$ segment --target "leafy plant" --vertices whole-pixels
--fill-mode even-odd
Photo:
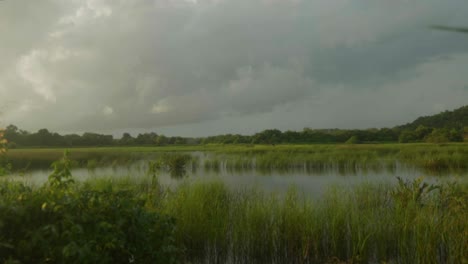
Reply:
[[[48,180],[49,185],[53,188],[57,188],[62,189],[68,188],[70,185],[74,183],[71,172],[72,165],[72,161],[68,158],[68,153],[69,152],[65,151],[62,158],[60,160],[56,161],[52,164],[53,169],[54,169],[51,175],[49,175]]]
[[[115,187],[111,181],[100,184],[75,183],[70,172],[71,164],[66,152],[62,159],[54,163],[54,170],[47,183],[37,189],[26,186],[22,183],[6,182],[0,184],[0,263],[130,263],[173,263],[177,261],[178,250],[174,243],[173,234],[175,226],[174,219],[152,208],[147,207],[146,197],[140,195],[135,186]]]
[[[7,152],[8,143],[7,139],[4,138],[4,130],[0,130],[0,176],[4,175],[11,171],[11,163],[10,163],[6,160],[5,156],[6,150]]]
[[[392,191],[392,195],[395,201],[399,203],[404,206],[408,205],[410,203],[418,204],[419,205],[423,205],[424,201],[430,194],[432,191],[442,188],[438,185],[430,185],[424,182],[423,181],[424,177],[420,177],[416,179],[411,181],[402,179],[401,177],[397,177],[398,183],[397,187]]]

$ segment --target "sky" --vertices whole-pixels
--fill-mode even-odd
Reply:
[[[391,127],[409,122],[422,115],[428,115],[464,106],[468,101],[468,34],[431,30],[429,25],[468,26],[468,1],[461,0],[209,0],[4,0],[0,2],[0,126],[14,124],[23,129],[34,131],[43,128],[63,133],[81,133],[87,131],[117,134],[127,131],[133,133],[152,131],[171,136],[205,136],[228,133],[252,134],[266,129],[299,130],[306,128],[370,128]]]

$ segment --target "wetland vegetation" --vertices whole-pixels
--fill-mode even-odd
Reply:
[[[468,261],[466,246],[468,242],[467,208],[468,194],[468,143],[446,143],[452,130],[424,129],[418,126],[414,131],[400,134],[418,140],[422,137],[436,143],[411,143],[361,144],[364,136],[346,135],[340,144],[286,144],[280,139],[290,132],[279,134],[272,129],[256,135],[263,144],[218,142],[215,138],[193,144],[161,144],[130,146],[125,144],[89,147],[70,147],[64,156],[64,147],[48,148],[44,147],[26,148],[0,137],[1,160],[0,203],[0,263],[299,263],[463,263]],[[203,176],[214,175],[212,179]]]
[[[399,179],[396,185],[368,183],[350,189],[331,185],[319,200],[310,200],[292,186],[285,194],[267,193],[256,187],[232,189],[221,182],[184,182],[174,189],[166,188],[158,182],[158,171],[149,171],[148,177],[119,179],[111,178],[91,179],[83,182],[75,181],[70,173],[71,162],[66,157],[54,164],[54,169],[47,182],[40,186],[32,186],[14,181],[1,181],[0,190],[0,261],[7,263],[92,263],[126,263],[133,261],[137,263],[332,263],[373,263],[377,262],[400,263],[462,263],[467,260],[466,246],[468,242],[467,208],[468,186],[464,183],[427,184],[421,179],[410,181]]]
[[[468,264],[468,1],[194,0],[0,0],[0,223],[0,264],[147,264],[245,264],[437,264]]]
[[[466,143],[437,144],[389,144],[339,145],[333,144],[323,145],[218,145],[148,147],[73,148],[70,154],[70,158],[75,161],[77,166],[91,168],[101,166],[124,165],[143,160],[150,160],[174,158],[177,157],[166,153],[178,153],[184,157],[178,162],[189,163],[196,168],[202,166],[207,169],[248,170],[258,170],[262,171],[303,169],[311,172],[335,169],[351,171],[355,170],[393,170],[397,167],[405,166],[415,168],[426,174],[438,174],[446,172],[465,173],[468,169],[468,147]],[[52,162],[58,159],[63,154],[63,149],[12,149],[3,158],[12,165],[12,170],[37,169],[49,168]]]

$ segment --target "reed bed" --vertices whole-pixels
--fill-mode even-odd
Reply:
[[[255,187],[235,189],[220,182],[185,182],[172,189],[159,185],[156,175],[144,179],[123,179],[103,178],[74,183],[67,178],[51,177],[54,184],[48,183],[41,187],[28,187],[21,183],[7,182],[0,183],[0,254],[0,260],[31,260],[41,255],[44,262],[48,259],[74,261],[97,260],[96,249],[111,263],[124,263],[133,255],[154,263],[397,263],[466,263],[468,259],[467,247],[468,243],[468,186],[464,183],[449,183],[434,186],[424,183],[422,179],[409,182],[400,179],[397,185],[379,184],[364,184],[351,188],[331,186],[319,200],[312,200],[292,186],[286,194],[269,193]],[[128,233],[120,232],[123,227],[132,229],[142,241],[137,241]],[[48,252],[37,253],[45,244]],[[151,236],[145,237],[147,230],[152,230]],[[119,260],[112,256],[128,256]],[[15,232],[11,233],[11,225],[15,226]],[[125,211],[117,212],[122,205]],[[155,231],[148,225],[155,225]],[[149,254],[153,248],[155,254]]]
[[[166,153],[189,153],[196,156],[200,153],[205,153],[202,166],[206,169],[218,170],[222,169],[231,170],[245,170],[254,169],[263,171],[301,169],[312,171],[334,170],[351,171],[393,169],[397,167],[406,166],[422,170],[428,174],[437,174],[447,171],[455,173],[466,173],[468,169],[468,144],[464,143],[452,144],[373,144],[351,145],[278,145],[274,146],[266,145],[212,145],[165,147],[142,147],[82,148],[72,149],[71,158],[77,161],[79,165],[85,167],[89,165],[96,166],[105,166],[111,164],[127,164],[144,159],[154,159]],[[63,153],[63,149],[19,149],[10,151],[7,157],[16,169],[33,168],[46,168]]]
[[[415,182],[400,182],[399,186],[393,187],[386,185],[363,185],[351,190],[337,187],[329,189],[319,201],[308,200],[293,188],[283,197],[275,194],[267,194],[255,188],[239,190],[232,190],[221,183],[205,183],[185,184],[168,194],[162,203],[162,211],[175,217],[177,226],[176,237],[177,244],[182,245],[185,261],[196,263],[335,263],[341,261],[352,263],[463,263],[467,261],[468,227],[466,220],[468,216],[467,203],[467,186],[451,185],[430,187],[419,180]]]
[[[223,152],[216,152],[211,159],[224,166],[227,170],[240,170],[253,169],[261,171],[273,171],[303,170],[313,172],[334,171],[342,171],[348,173],[365,171],[376,172],[384,170],[394,171],[400,167],[404,167],[422,170],[426,174],[440,174],[445,172],[456,173],[466,173],[468,169],[468,149],[465,144],[437,145],[414,144],[410,147],[399,145],[374,145],[358,146],[336,145],[302,146],[286,146],[242,148],[227,149]]]

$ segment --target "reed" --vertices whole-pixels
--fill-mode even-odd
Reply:
[[[31,187],[11,181],[0,182],[0,250],[3,262],[12,259],[28,261],[35,258],[73,261],[80,254],[94,260],[98,257],[93,250],[110,245],[108,249],[100,252],[110,261],[116,259],[112,256],[129,255],[124,245],[142,246],[131,250],[146,260],[157,260],[159,256],[164,256],[164,261],[176,261],[195,263],[336,263],[340,261],[351,263],[463,263],[467,261],[468,227],[468,185],[464,183],[430,185],[419,179],[409,182],[402,180],[396,185],[368,183],[350,188],[331,186],[319,200],[312,200],[292,186],[286,194],[268,193],[256,187],[234,189],[220,182],[185,182],[172,189],[159,185],[156,174],[145,178],[95,178],[82,182],[62,183],[69,178],[52,177],[58,184]],[[141,242],[120,232],[123,222],[126,228],[133,227]],[[150,249],[161,250],[165,255],[147,255]],[[150,237],[146,237],[149,225],[156,225]],[[55,237],[48,228],[59,228]],[[87,243],[95,238],[98,244]],[[115,244],[111,241],[120,241],[125,244]],[[35,235],[32,241],[28,234]],[[47,250],[40,254],[36,250]]]
[[[207,154],[202,166],[208,169],[217,170],[221,169],[236,170],[255,169],[267,171],[272,170],[282,170],[301,169],[318,172],[331,169],[343,171],[368,171],[407,166],[422,170],[428,174],[439,174],[443,172],[464,173],[468,172],[468,144],[464,143],[452,144],[392,144],[314,145],[278,145],[274,146],[262,145],[210,145],[167,147],[124,147],[102,148],[76,148],[71,151],[70,158],[77,161],[81,166],[85,167],[91,159],[98,166],[104,166],[117,163],[124,165],[144,159],[156,159],[166,153],[191,152],[203,152]],[[53,161],[58,159],[63,151],[62,149],[16,149],[8,152],[7,157],[16,169],[31,168],[48,168]]]
[[[185,249],[184,257],[185,261],[216,263],[223,262],[235,263],[321,263],[336,260],[355,262],[440,263],[462,263],[467,260],[466,250],[468,226],[465,219],[468,215],[467,204],[467,185],[446,185],[431,189],[419,180],[413,183],[403,183],[395,187],[387,185],[362,185],[351,190],[338,187],[329,189],[321,200],[315,201],[308,200],[293,187],[284,197],[273,194],[267,194],[255,188],[239,190],[231,190],[220,182],[184,184],[169,194],[163,203],[162,210],[177,219],[176,242]]]

